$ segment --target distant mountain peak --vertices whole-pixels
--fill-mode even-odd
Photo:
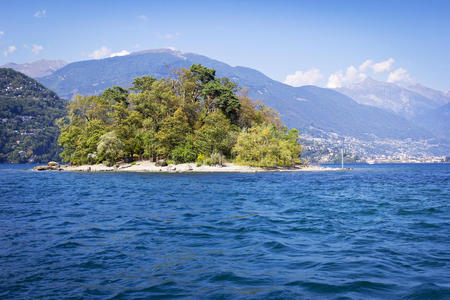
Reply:
[[[181,58],[186,59],[186,57],[182,54],[187,54],[189,53],[184,53],[181,51],[169,48],[158,48],[154,49],[150,49],[134,52],[129,55],[139,55],[153,53],[167,53]]]
[[[377,80],[371,77],[366,77],[364,80],[359,83],[354,84],[357,86],[359,86],[358,85],[366,87],[384,87],[388,86],[393,87],[399,87],[396,84],[383,81]]]
[[[377,107],[397,114],[408,119],[412,119],[425,111],[432,110],[449,102],[450,100],[443,92],[437,91],[419,84],[415,84],[408,87],[404,87],[397,84],[381,81],[368,77],[362,81],[345,87],[335,89],[350,97],[361,104]]]
[[[19,64],[13,62],[7,63],[1,66],[1,68],[10,68],[22,73],[33,78],[37,78],[46,76],[51,74],[57,70],[63,67],[68,63],[63,60],[51,60],[41,59],[36,61]]]
[[[368,76],[360,81],[359,81],[344,85],[340,88],[336,88],[336,90],[345,89],[358,89],[377,88],[384,87],[387,85],[392,85],[389,83],[380,81]]]
[[[366,78],[361,81],[361,83],[368,84],[373,84],[377,83],[375,84],[382,83],[379,81],[374,79],[374,78],[367,76]]]
[[[422,85],[418,83],[406,87],[407,89],[419,94],[430,99],[438,105],[444,105],[450,102],[450,96],[449,92],[445,93],[445,92],[433,89]]]

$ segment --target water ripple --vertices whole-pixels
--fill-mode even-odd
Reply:
[[[199,298],[292,299],[303,298],[364,299],[450,299],[450,165],[394,165],[354,166],[353,172],[234,174],[167,174],[26,172],[23,165],[0,165],[0,299],[34,298],[73,298],[108,299],[163,298]]]

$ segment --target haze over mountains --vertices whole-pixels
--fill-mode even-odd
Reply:
[[[67,65],[67,62],[60,60],[50,60],[43,59],[29,63],[19,64],[11,62],[0,66],[0,68],[10,68],[22,73],[33,78],[43,77],[51,74],[55,71]]]
[[[380,108],[398,115],[415,123],[430,131],[435,135],[444,138],[448,137],[450,130],[450,117],[448,114],[448,103],[450,103],[450,94],[428,88],[418,84],[405,87],[392,83],[378,81],[371,78],[367,78],[361,82],[352,84],[348,86],[335,89],[338,91],[352,98],[358,103]]]
[[[446,93],[426,87],[418,83],[414,84],[416,85],[410,85],[406,88],[421,95],[440,105],[445,105],[445,104],[450,102],[450,91],[447,91]]]
[[[419,85],[414,86],[411,88],[405,88],[393,83],[377,81],[369,77],[358,83],[354,83],[348,86],[335,89],[338,91],[350,97],[359,103],[377,107],[396,113],[410,119],[424,111],[436,108],[449,102],[450,100],[444,93],[425,88]],[[433,94],[429,98],[423,94]]]
[[[260,72],[246,67],[232,67],[224,63],[201,55],[165,49],[158,49],[133,53],[129,55],[95,60],[82,61],[69,64],[38,80],[47,87],[53,90],[62,98],[71,99],[75,94],[90,95],[101,93],[104,89],[117,85],[129,87],[136,77],[147,75],[159,78],[172,74],[173,69],[184,67],[188,68],[193,64],[201,64],[217,70],[217,76],[225,76],[238,83],[242,87],[249,88],[250,96],[279,111],[282,119],[288,127],[296,127],[308,138],[321,143],[338,144],[344,139],[351,150],[366,156],[373,153],[393,153],[397,151],[414,155],[420,155],[427,153],[442,155],[448,154],[450,147],[447,141],[450,137],[446,133],[448,118],[439,107],[449,101],[446,94],[419,86],[409,89],[404,88],[368,79],[358,85],[344,89],[334,90],[312,86],[293,87],[271,79]]]

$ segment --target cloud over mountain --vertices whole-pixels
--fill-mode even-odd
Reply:
[[[116,52],[111,54],[110,57],[114,57],[119,56],[129,55],[130,53],[130,52],[126,50],[121,50],[123,51]]]
[[[413,81],[407,70],[403,68],[399,68],[394,71],[390,72],[394,66],[395,60],[393,57],[385,60],[376,62],[372,59],[367,59],[357,67],[351,65],[345,69],[341,69],[329,75],[326,83],[326,87],[331,88],[336,88],[347,87],[353,84],[359,83],[370,76],[375,76],[379,81],[383,75],[383,74],[389,72],[388,77],[382,81],[392,82],[412,83]],[[315,67],[305,71],[299,70],[292,74],[288,74],[283,82],[286,84],[296,87],[307,85],[317,85],[322,86],[321,81],[324,77],[319,68]]]
[[[392,69],[395,62],[394,58],[390,58],[379,62],[375,62],[371,59],[365,60],[357,69],[353,65],[349,66],[345,72],[340,70],[330,75],[328,79],[327,88],[336,88],[347,87],[359,83],[365,79],[368,78],[370,73],[374,76],[380,77],[381,74],[388,72]],[[406,69],[400,67],[388,74],[386,81],[390,83],[412,83],[413,80]]]
[[[374,73],[384,73],[390,71],[395,61],[393,58],[389,58],[389,59],[375,63],[373,60],[369,59],[364,62],[359,66],[359,70],[362,72],[366,72],[370,70]]]
[[[407,70],[403,68],[399,68],[394,71],[390,73],[388,77],[387,82],[392,83],[398,82],[405,83],[412,83],[412,79],[409,74]]]
[[[122,50],[118,52],[111,52],[113,51],[109,48],[105,46],[101,46],[100,48],[94,51],[88,55],[89,58],[96,59],[101,59],[111,57],[122,56],[130,54],[130,52],[126,50]]]
[[[104,58],[109,57],[109,55],[113,52],[109,48],[105,46],[101,46],[99,49],[95,50],[87,56],[90,58],[95,59],[100,59]]]
[[[297,71],[293,74],[287,75],[285,80],[284,83],[292,86],[297,87],[307,85],[316,85],[323,77],[319,69],[315,68],[311,69],[303,72],[304,71]]]
[[[348,67],[345,73],[341,70],[338,71],[330,76],[328,80],[327,87],[330,88],[337,88],[355,83],[364,80],[367,76],[363,73],[359,71],[353,65],[349,67]]]

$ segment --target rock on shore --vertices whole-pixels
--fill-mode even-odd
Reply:
[[[47,165],[43,165],[34,167],[33,170],[39,171],[56,170],[61,171],[62,169],[59,163],[52,161],[50,161]]]

